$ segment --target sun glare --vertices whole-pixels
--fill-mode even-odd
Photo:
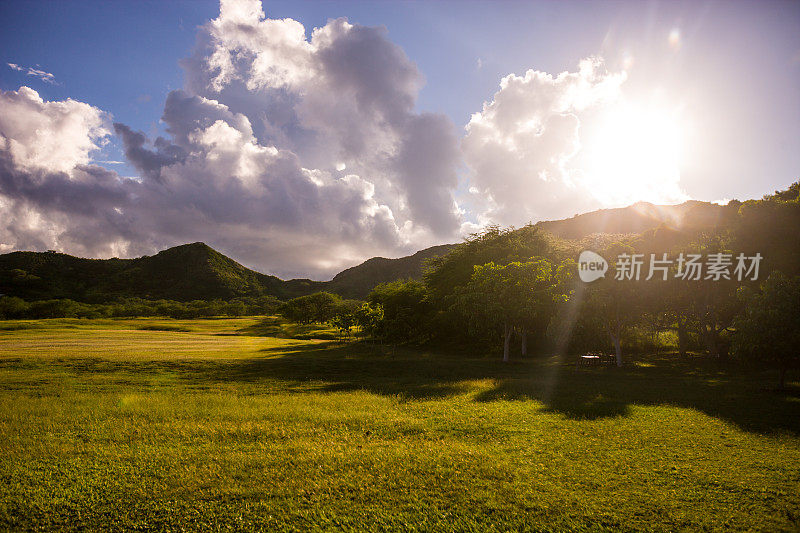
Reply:
[[[663,109],[641,107],[625,103],[608,110],[584,146],[585,176],[592,185],[595,196],[606,205],[619,205],[642,201],[665,203],[681,200],[684,196],[678,185],[683,153],[684,133],[677,116]]]

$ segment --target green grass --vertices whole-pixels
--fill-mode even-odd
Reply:
[[[277,332],[287,337],[290,326],[258,318],[208,320],[62,320],[4,323],[0,336],[0,529],[235,530],[384,529],[492,531],[525,530],[741,530],[796,531],[800,526],[800,406],[797,383],[787,394],[765,391],[775,376],[724,372],[700,361],[678,362],[669,356],[651,357],[627,367],[580,369],[553,359],[536,359],[504,365],[493,358],[466,358],[313,339],[313,331],[295,331],[305,339],[259,336]]]

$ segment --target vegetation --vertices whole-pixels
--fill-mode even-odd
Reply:
[[[796,276],[800,275],[800,246],[786,248],[800,236],[800,189],[797,184],[759,201],[737,202],[709,210],[698,204],[685,215],[695,218],[682,229],[665,225],[637,235],[597,235],[578,241],[558,239],[534,226],[504,230],[494,227],[475,235],[445,255],[431,261],[422,283],[411,281],[381,285],[370,294],[369,303],[383,310],[382,324],[372,330],[383,339],[393,342],[460,344],[472,353],[481,353],[502,343],[504,361],[510,360],[510,343],[515,333],[520,339],[522,356],[527,354],[529,336],[534,339],[534,354],[614,351],[618,367],[624,365],[624,351],[659,349],[655,338],[663,332],[675,332],[677,352],[686,359],[690,349],[704,351],[714,360],[725,362],[731,358],[758,359],[762,365],[779,367],[782,384],[787,371],[796,365],[800,315],[795,308],[800,300]],[[707,272],[696,278],[680,272],[682,263],[671,262],[658,273],[641,270],[634,279],[614,279],[617,258],[643,257],[728,257],[728,274],[711,278]],[[582,249],[591,249],[612,260],[608,277],[588,284],[577,281],[574,259]],[[736,254],[764,257],[759,277],[737,274]],[[766,216],[780,239],[755,237]],[[769,275],[771,279],[759,290],[759,283]],[[782,335],[780,343],[770,340]]]
[[[800,274],[800,186],[794,185],[758,201],[732,202],[723,207],[697,202],[662,209],[646,204],[582,215],[568,220],[530,225],[519,229],[491,227],[456,246],[435,247],[396,261],[376,258],[347,271],[325,284],[294,279],[278,291],[286,301],[267,295],[279,282],[251,271],[200,243],[170,249],[151,258],[106,261],[80,260],[59,254],[8,254],[0,257],[0,280],[20,294],[29,295],[45,289],[48,295],[79,292],[93,303],[80,303],[67,298],[25,301],[16,296],[0,298],[0,318],[108,317],[163,316],[182,318],[280,313],[287,320],[301,324],[329,324],[347,339],[354,333],[383,342],[455,347],[472,354],[491,352],[503,345],[503,361],[510,361],[512,337],[518,336],[521,355],[570,354],[613,351],[618,366],[625,364],[625,353],[659,349],[658,335],[674,331],[678,353],[686,359],[690,350],[704,351],[714,360],[762,358],[762,363],[778,367],[782,376],[796,364],[790,353],[794,340],[787,335],[787,346],[770,350],[756,332],[800,329],[795,315],[775,320],[773,308],[786,308],[774,290],[759,291],[758,281],[780,272],[790,280]],[[622,255],[643,257],[670,256],[760,254],[764,259],[757,281],[728,276],[718,279],[679,279],[675,263],[662,279],[642,271],[637,281],[606,278],[587,284],[577,281],[574,259],[582,249],[592,249],[613,262]],[[363,301],[344,299],[334,292],[313,289],[341,286],[360,293],[375,280],[408,272],[417,275],[427,259],[423,279],[400,279],[376,285]],[[163,293],[165,288],[184,297],[197,291],[207,297],[187,302],[117,296],[126,290],[149,296]],[[642,233],[586,235],[590,224],[603,222],[609,230],[651,227]],[[790,299],[795,286],[788,282],[781,288]],[[578,238],[570,240],[548,233],[545,229]],[[87,282],[89,274],[105,281],[92,285]],[[56,266],[65,273],[61,277],[49,275]],[[53,279],[66,283],[53,289]],[[228,294],[227,298],[209,298],[214,294]]]
[[[761,362],[765,359],[772,359],[780,369],[779,386],[784,389],[786,372],[800,361],[800,277],[788,278],[779,271],[774,271],[759,290],[744,288],[740,294],[743,304],[743,312],[736,320],[733,340],[736,352],[746,357],[754,358]]]
[[[16,297],[0,297],[0,320],[55,318],[98,318],[121,317],[155,317],[192,318],[222,316],[266,315],[274,313],[280,305],[280,301],[270,296],[237,298],[226,302],[221,300],[181,302],[162,300],[151,301],[136,298],[122,299],[106,304],[89,304],[77,302],[67,299],[59,299],[28,302]]]
[[[508,363],[510,356],[510,342],[512,334],[516,332],[522,336],[522,356],[527,354],[527,335],[531,330],[543,334],[554,317],[557,303],[568,301],[567,284],[574,264],[567,262],[556,268],[543,258],[527,262],[513,262],[506,265],[497,265],[491,262],[484,265],[475,266],[473,274],[466,285],[456,288],[453,300],[459,310],[484,327],[503,329],[503,361]]]

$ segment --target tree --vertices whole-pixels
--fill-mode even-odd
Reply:
[[[739,292],[739,296],[744,305],[743,310],[734,320],[733,348],[737,355],[758,359],[765,359],[777,364],[779,368],[779,386],[784,389],[787,370],[800,359],[800,276],[789,278],[780,271],[775,271],[768,277],[759,290],[743,287]]]
[[[360,308],[355,311],[354,316],[360,332],[363,336],[377,337],[381,335],[381,327],[384,315],[383,309],[379,304],[373,305],[364,302]]]
[[[498,265],[528,261],[533,257],[555,258],[556,239],[533,225],[528,225],[518,229],[510,228],[502,229],[498,226],[491,226],[481,232],[469,236],[465,242],[454,248],[446,255],[432,259],[424,276],[425,283],[430,293],[430,299],[440,305],[460,287],[466,285],[470,280],[474,272],[474,267],[492,262]]]
[[[583,290],[580,320],[582,329],[605,334],[610,341],[614,349],[617,367],[623,365],[622,340],[629,328],[641,319],[641,307],[634,281],[628,280],[601,279],[594,282]]]
[[[389,339],[409,342],[422,339],[427,337],[429,320],[433,309],[428,300],[428,294],[426,286],[421,282],[413,280],[407,280],[380,284],[371,291],[368,300],[373,307],[381,306],[383,313],[382,333]]]
[[[7,319],[14,319],[25,318],[30,306],[23,300],[21,298],[4,296],[5,297],[0,297],[0,319],[6,320]]]
[[[337,303],[333,316],[329,323],[336,328],[344,335],[349,337],[353,327],[357,325],[357,321],[356,314],[361,307],[362,302],[355,300],[342,300]]]
[[[456,289],[454,304],[461,312],[470,317],[471,322],[502,329],[503,337],[503,361],[508,362],[510,358],[510,342],[512,333],[526,331],[533,327],[544,331],[555,310],[556,302],[566,300],[564,280],[568,275],[570,265],[564,264],[556,268],[544,258],[526,262],[513,262],[506,265],[498,265],[492,262],[482,265],[475,266],[471,280],[465,285]]]
[[[313,294],[292,299],[284,303],[279,309],[279,313],[288,319],[300,323],[324,323],[329,321],[334,317],[337,306],[341,300],[340,296],[325,292],[318,292]]]
[[[580,311],[577,328],[585,337],[608,338],[614,349],[617,366],[622,366],[623,362],[622,344],[623,338],[632,326],[641,320],[643,311],[641,290],[643,282],[638,278],[633,260],[634,248],[627,242],[608,242],[600,254],[609,260],[610,266],[606,276],[583,286],[574,294]],[[631,258],[631,268],[626,271],[626,275],[616,279],[621,265],[616,262],[626,254]]]

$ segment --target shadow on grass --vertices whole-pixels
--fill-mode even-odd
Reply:
[[[336,332],[329,326],[325,324],[301,324],[288,321],[280,317],[267,317],[256,323],[237,330],[236,335],[264,337],[272,337],[288,339],[307,340],[317,339],[326,340],[335,340],[337,337]]]
[[[204,380],[257,382],[275,380],[313,384],[313,390],[332,391],[364,390],[378,394],[398,396],[405,399],[434,399],[476,391],[475,401],[486,402],[500,400],[535,400],[543,403],[546,410],[574,419],[596,419],[629,415],[630,405],[670,405],[694,409],[733,423],[746,430],[761,433],[784,431],[800,434],[800,401],[797,388],[779,392],[764,390],[771,382],[772,374],[757,375],[722,369],[704,360],[682,361],[673,356],[652,356],[642,363],[621,368],[609,367],[578,369],[555,358],[533,358],[506,364],[490,358],[466,358],[455,355],[428,354],[410,349],[379,348],[361,344],[339,345],[331,343],[275,347],[264,350],[265,358],[242,361],[211,370],[212,374],[203,376]],[[477,380],[490,380],[479,386],[469,382]]]
[[[505,364],[494,358],[479,358],[427,353],[412,349],[379,347],[359,343],[342,345],[333,341],[270,347],[262,351],[264,357],[249,359],[162,361],[112,361],[95,358],[63,358],[49,361],[71,373],[131,373],[143,376],[171,373],[183,383],[202,388],[222,383],[248,383],[257,387],[260,382],[267,388],[276,381],[284,382],[289,390],[309,390],[330,392],[361,390],[408,399],[434,399],[469,393],[478,402],[532,400],[541,402],[546,410],[573,419],[596,419],[628,416],[632,405],[669,405],[694,409],[735,424],[744,430],[760,433],[787,432],[800,435],[800,389],[796,386],[785,391],[765,390],[773,384],[774,376],[770,373],[757,374],[723,369],[702,359],[683,361],[674,356],[650,356],[636,364],[621,368],[601,367],[578,369],[555,358],[532,358]],[[33,363],[25,360],[7,359],[0,362],[0,368],[25,367]]]

